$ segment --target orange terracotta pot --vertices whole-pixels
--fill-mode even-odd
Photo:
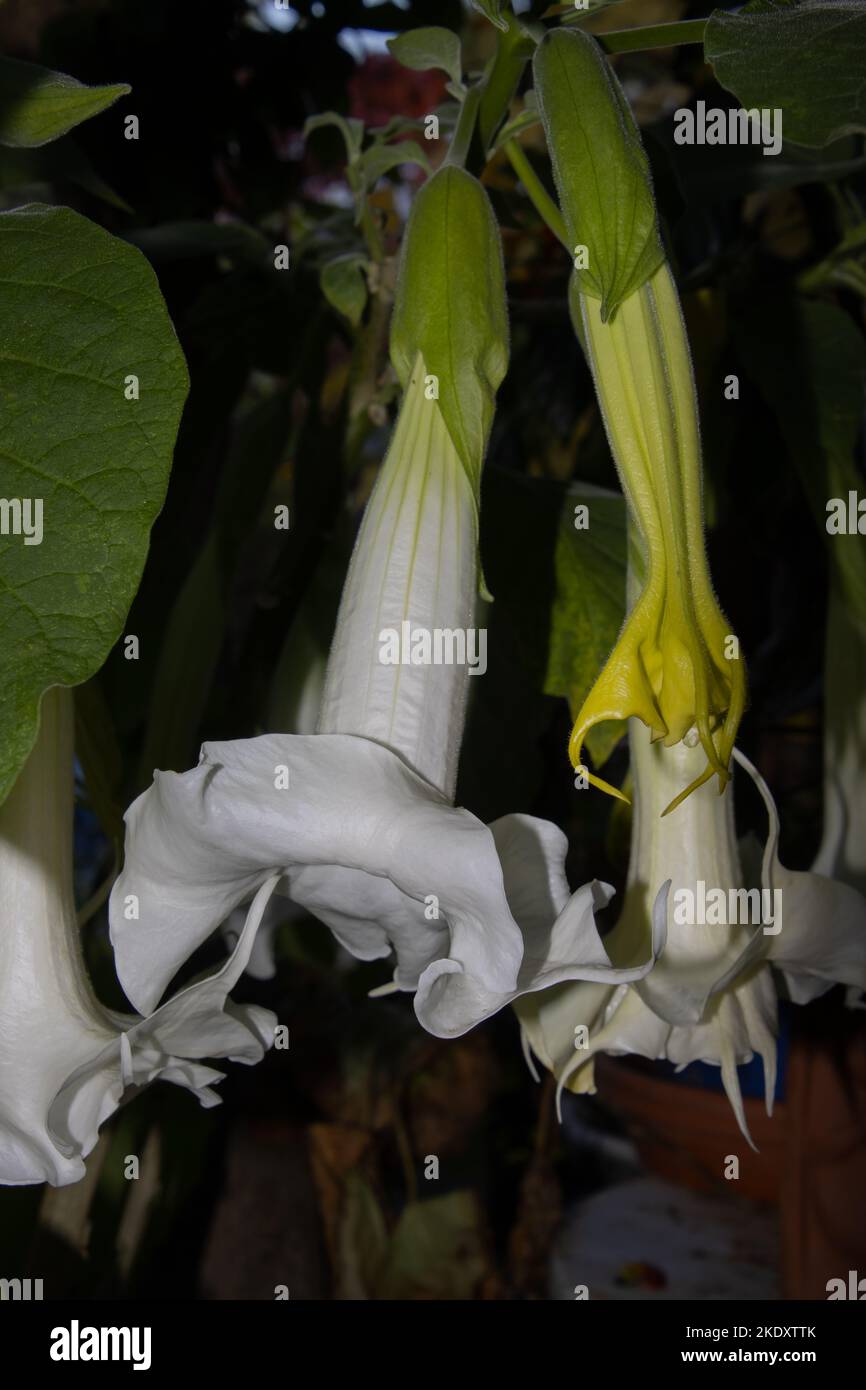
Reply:
[[[661,1079],[647,1063],[604,1057],[596,1060],[598,1096],[623,1119],[648,1171],[694,1190],[717,1193],[734,1185],[724,1177],[731,1155],[739,1159],[738,1193],[779,1206],[782,1286],[786,1299],[826,1300],[830,1281],[844,1281],[848,1288],[864,1289],[857,1296],[866,1302],[866,1020],[862,1012],[841,1009],[838,997],[830,996],[799,1012],[791,1036],[785,1100],[768,1119],[762,1101],[746,1099],[745,1114],[759,1153],[754,1153],[743,1139],[725,1096]]]
[[[759,1152],[753,1152],[740,1131],[726,1095],[674,1082],[639,1064],[609,1057],[596,1059],[596,1076],[599,1098],[622,1117],[648,1171],[699,1192],[716,1193],[730,1189],[733,1180],[724,1174],[732,1171],[731,1158],[738,1159],[737,1192],[758,1201],[779,1202],[786,1137],[786,1106],[777,1103],[772,1119],[767,1116],[763,1101],[749,1098],[744,1103],[748,1126]]]

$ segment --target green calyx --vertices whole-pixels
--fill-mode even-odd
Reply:
[[[601,319],[605,323],[627,297],[648,280],[666,258],[659,233],[648,160],[633,116],[617,79],[595,40],[583,33],[559,29],[548,34],[538,48],[533,63],[535,88],[571,249],[580,292],[601,301]]]
[[[501,239],[491,205],[480,183],[461,168],[449,164],[427,182],[414,200],[404,242],[390,337],[391,360],[405,391],[419,353],[423,359],[427,375],[426,386],[431,399],[437,399],[445,424],[469,480],[477,508],[480,495],[480,477],[495,407],[495,396],[508,364],[508,327]]]

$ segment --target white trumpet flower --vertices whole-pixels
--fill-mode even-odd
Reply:
[[[73,724],[71,692],[55,688],[44,695],[38,740],[8,799],[0,809],[0,1135],[0,1183],[14,1185],[46,1182],[58,1186],[76,1182],[84,1175],[84,1159],[96,1143],[99,1127],[121,1102],[127,1089],[161,1078],[189,1088],[206,1107],[219,1102],[211,1087],[222,1075],[197,1059],[223,1056],[249,1063],[259,1060],[274,1037],[275,1017],[264,1009],[238,1007],[226,998],[247,962],[260,916],[276,880],[264,882],[252,907],[236,950],[221,970],[186,987],[149,1018],[122,1015],[101,1006],[89,983],[80,949],[72,895]]]
[[[602,981],[635,980],[647,971],[661,945],[661,925],[642,960],[620,970],[612,967],[595,926],[594,913],[613,890],[591,883],[571,896],[563,873],[567,842],[555,825],[526,816],[506,816],[489,827],[451,804],[470,673],[467,661],[382,663],[382,636],[408,622],[412,631],[465,635],[473,620],[477,578],[473,490],[436,401],[425,392],[426,366],[417,358],[390,448],[363,519],[344,590],[316,736],[275,735],[204,746],[198,767],[182,775],[163,772],[127,812],[127,863],[112,893],[110,914],[120,980],[137,1008],[151,1009],[181,962],[270,875],[283,874],[289,897],[324,922],[352,955],[367,960],[396,954],[394,988],[415,992],[415,1010],[424,1027],[440,1036],[458,1036],[522,992],[576,977]],[[127,922],[122,907],[129,894],[138,901],[139,920]]]
[[[650,908],[663,881],[670,884],[665,954],[645,978],[613,988],[582,982],[520,999],[516,1006],[524,1031],[524,1041],[557,1077],[559,1098],[564,1087],[578,1093],[594,1091],[593,1058],[599,1052],[668,1060],[682,1067],[699,1060],[720,1066],[723,1083],[744,1135],[748,1136],[736,1067],[758,1053],[763,1061],[767,1109],[771,1111],[776,1071],[776,990],[770,967],[777,967],[794,1002],[806,1002],[840,982],[861,991],[866,985],[866,904],[854,890],[817,874],[788,871],[778,860],[778,816],[769,788],[747,759],[735,750],[735,760],[751,775],[764,800],[770,823],[760,887],[746,891],[737,851],[731,787],[721,796],[704,783],[669,816],[661,817],[673,790],[700,765],[701,747],[663,748],[632,720],[630,737],[635,786],[632,850],[623,913],[604,944],[613,963],[625,968],[645,951],[650,935]]]
[[[120,980],[137,1008],[151,1009],[181,962],[272,874],[282,875],[289,898],[325,923],[349,952],[363,960],[397,956],[391,988],[413,992],[418,1020],[437,1036],[457,1036],[526,990],[576,977],[600,981],[634,980],[650,969],[662,941],[657,931],[645,958],[620,971],[611,965],[595,925],[595,910],[613,891],[595,882],[570,895],[564,873],[566,839],[553,825],[526,816],[506,817],[489,827],[452,803],[471,669],[482,645],[472,627],[479,576],[477,552],[480,476],[498,388],[507,367],[507,322],[500,237],[489,200],[477,180],[451,164],[430,178],[415,200],[406,235],[391,333],[391,357],[405,393],[392,440],[362,522],[346,581],[326,677],[318,734],[311,736],[278,735],[204,746],[198,768],[181,775],[161,773],[127,813],[127,858],[109,907]],[[122,904],[131,895],[139,906],[138,921],[127,921]]]

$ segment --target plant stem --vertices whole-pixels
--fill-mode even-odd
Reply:
[[[670,23],[603,33],[596,36],[604,51],[608,53],[635,52],[676,46],[684,44],[703,44],[707,19],[694,19],[675,23]]]
[[[518,176],[535,208],[541,218],[570,254],[571,250],[564,220],[556,204],[542,184],[521,146],[514,140],[508,140],[503,147],[515,172]]]
[[[467,157],[471,145],[481,101],[481,86],[476,86],[469,89],[463,101],[454,134],[444,164],[465,167]]]

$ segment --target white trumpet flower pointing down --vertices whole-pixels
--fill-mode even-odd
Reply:
[[[100,1125],[118,1107],[127,1089],[161,1078],[189,1088],[206,1107],[219,1102],[212,1087],[223,1075],[198,1059],[222,1056],[249,1063],[259,1060],[274,1036],[275,1018],[266,1009],[236,1006],[226,998],[244,969],[273,880],[262,885],[234,954],[219,971],[188,986],[150,1017],[128,1016],[103,1008],[94,994],[82,959],[72,895],[73,717],[71,692],[55,688],[44,695],[38,741],[0,813],[0,1142],[0,1183],[14,1185],[48,1182],[59,1187],[79,1180],[84,1174],[83,1160],[96,1143]]]
[[[420,272],[404,269],[395,320],[405,331],[392,352],[404,383],[404,397],[392,442],[364,516],[347,577],[326,679],[318,734],[307,736],[275,735],[204,746],[198,767],[182,775],[162,772],[128,811],[126,864],[111,897],[110,914],[119,978],[137,1008],[152,1009],[180,963],[272,874],[281,874],[289,897],[324,922],[348,951],[361,960],[396,956],[393,987],[414,992],[417,1017],[434,1035],[457,1036],[525,991],[573,977],[609,982],[636,979],[648,971],[661,945],[662,923],[643,960],[617,970],[608,959],[593,916],[613,890],[593,882],[571,895],[563,872],[567,841],[555,826],[528,816],[507,816],[489,827],[452,804],[469,678],[467,663],[382,663],[382,633],[403,628],[452,635],[471,627],[478,584],[476,490],[495,394],[506,367],[501,253],[492,212],[480,184],[453,166],[435,176],[418,197],[404,255],[417,255],[419,219],[424,231]],[[431,285],[430,249],[439,247],[466,278],[466,285]],[[453,242],[468,229],[476,238],[467,255],[458,255]],[[436,317],[448,351],[439,359],[430,323]],[[126,920],[122,904],[129,894],[139,902],[138,921]],[[409,362],[405,338],[420,339]],[[459,377],[459,402],[446,370]],[[441,400],[428,387],[438,380]]]
[[[771,828],[764,853],[760,887],[745,887],[733,820],[732,786],[720,796],[704,783],[671,816],[661,817],[673,789],[700,766],[701,747],[653,745],[646,730],[631,720],[630,739],[635,788],[631,859],[622,915],[604,943],[613,962],[624,967],[640,956],[649,938],[652,905],[661,882],[669,882],[667,941],[663,955],[645,978],[614,988],[578,982],[517,1001],[525,1042],[557,1077],[559,1098],[564,1088],[580,1093],[594,1091],[593,1059],[599,1052],[671,1061],[681,1068],[697,1060],[720,1066],[722,1080],[742,1131],[749,1138],[736,1068],[758,1052],[763,1062],[767,1110],[771,1112],[776,1076],[777,994],[770,967],[777,967],[794,1002],[804,1003],[840,982],[859,990],[866,988],[866,903],[853,889],[816,874],[786,870],[777,857],[779,821],[769,788],[752,765],[735,749],[734,759],[752,777],[765,802]],[[691,904],[706,903],[706,912],[692,913]]]

